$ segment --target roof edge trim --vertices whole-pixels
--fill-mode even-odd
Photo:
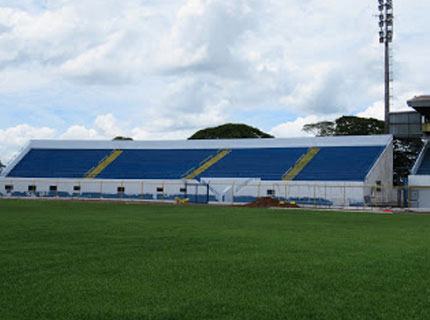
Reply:
[[[393,140],[392,135],[375,135],[371,136],[347,136],[325,137],[316,137],[277,139],[232,139],[226,140],[222,139],[218,140],[178,140],[144,141],[118,141],[96,140],[34,140],[30,141],[29,147],[33,149],[126,149],[204,149],[241,148],[283,148],[306,147],[329,147],[352,146],[384,146],[389,144]]]

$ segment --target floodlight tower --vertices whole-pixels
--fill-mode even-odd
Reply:
[[[384,51],[385,87],[385,111],[384,115],[385,125],[385,129],[386,133],[389,133],[389,122],[390,102],[391,98],[390,93],[390,84],[392,80],[390,71],[391,67],[391,55],[390,57],[391,49],[391,44],[393,40],[393,21],[394,17],[393,12],[393,0],[378,0],[379,20],[379,25],[380,29],[379,34],[379,42],[384,45]]]

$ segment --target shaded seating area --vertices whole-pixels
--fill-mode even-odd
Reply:
[[[77,149],[31,149],[18,163],[11,171],[8,175],[8,177],[26,178],[81,178],[104,158],[112,152],[112,150],[97,150],[85,149],[81,150]]]

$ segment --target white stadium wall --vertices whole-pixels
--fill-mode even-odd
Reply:
[[[394,202],[397,196],[396,191],[392,188],[393,184],[393,145],[392,140],[383,152],[378,160],[368,174],[365,181],[365,185],[367,186],[364,190],[365,197],[371,199],[372,203],[377,204],[382,204],[387,203]]]
[[[422,210],[430,210],[430,175],[410,175],[409,178],[409,190],[410,208],[419,208]]]
[[[416,161],[414,166],[411,171],[411,175],[408,177],[409,193],[409,203],[411,208],[413,208],[427,211],[430,210],[430,175],[424,174],[417,174],[429,150],[429,141],[425,139],[423,148]]]
[[[295,182],[273,181],[261,181],[255,180],[243,187],[242,182],[233,180],[225,181],[209,181],[207,190],[206,184],[195,181],[169,180],[116,180],[62,179],[15,179],[2,178],[0,182],[0,189],[4,190],[7,185],[13,186],[13,192],[30,197],[59,197],[122,199],[137,200],[173,200],[177,197],[183,196],[194,197],[199,196],[201,200],[195,202],[204,202],[204,197],[209,195],[209,202],[232,203],[244,203],[252,201],[259,197],[273,196],[282,199],[310,205],[347,206],[365,206],[364,198],[366,189],[364,184],[359,182]],[[36,186],[36,192],[29,192],[29,186]],[[124,188],[124,193],[118,191],[119,186]],[[56,187],[56,191],[52,191],[51,187]],[[2,196],[8,196],[4,191]],[[79,186],[79,190],[74,189]],[[186,187],[186,192],[182,191]]]

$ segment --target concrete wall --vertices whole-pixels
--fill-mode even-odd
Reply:
[[[27,188],[31,185],[36,185],[36,192],[38,196],[46,196],[54,194],[50,190],[51,186],[57,186],[57,192],[69,196],[100,197],[119,196],[118,187],[124,187],[124,195],[137,198],[145,196],[149,199],[151,198],[155,199],[164,195],[177,195],[181,193],[181,188],[185,188],[185,182],[178,180],[168,180],[164,181],[158,180],[115,180],[69,179],[33,179],[11,178],[0,178],[0,193],[6,194],[6,185],[13,185],[13,193],[30,194]],[[78,186],[79,190],[75,191]]]
[[[368,186],[364,191],[366,197],[371,199],[371,201],[376,205],[381,204],[393,203],[397,201],[397,196],[393,189],[393,145],[392,140],[386,148],[374,165],[368,174],[365,180],[365,185]]]
[[[430,175],[410,175],[409,178],[409,203],[411,208],[427,209],[430,210]]]
[[[429,145],[429,141],[425,139],[423,148],[420,153],[411,171],[411,175],[408,177],[409,199],[409,204],[411,208],[426,209],[430,210],[430,175],[418,175],[416,174],[418,171],[425,155],[428,151]]]
[[[304,204],[343,206],[365,206],[364,192],[365,188],[364,183],[324,182],[298,182],[276,181],[260,181],[256,179],[212,179],[206,182],[210,187],[192,180],[107,180],[73,179],[34,179],[0,178],[0,192],[3,196],[56,197],[115,198],[122,198],[152,200],[173,200],[177,197],[186,196],[196,202],[204,202],[209,191],[209,200],[213,202],[236,203],[244,203],[252,201],[259,197],[271,196]],[[13,186],[13,191],[7,195],[5,188],[8,184]],[[36,192],[29,192],[29,185],[36,185]],[[118,187],[125,187],[124,194],[118,192]],[[57,186],[57,192],[50,191],[51,186]],[[76,191],[76,186],[81,189]]]
[[[315,205],[326,206],[324,205],[345,207],[352,206],[365,206],[364,192],[364,184],[359,182],[346,183],[344,182],[317,182],[313,181],[309,182],[279,181],[269,182],[265,181],[260,183],[253,183],[246,186],[235,191],[234,195],[236,199],[269,196],[273,195],[279,198],[303,204]]]

